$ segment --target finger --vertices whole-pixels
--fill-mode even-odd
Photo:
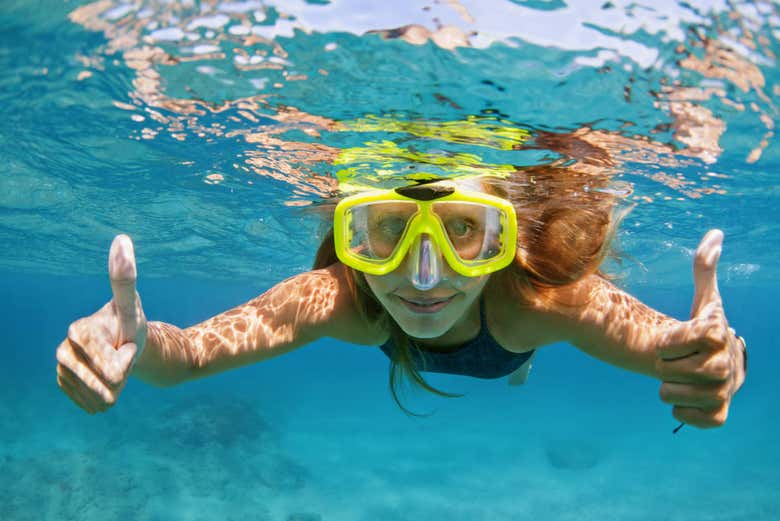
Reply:
[[[717,264],[722,250],[723,232],[714,228],[706,234],[697,248],[694,259],[694,279],[695,289],[693,303],[691,311],[691,317],[697,317],[705,305],[714,300],[720,300],[717,282]]]
[[[706,410],[698,408],[675,406],[673,409],[673,416],[679,421],[701,428],[712,428],[722,426],[726,421],[728,414],[728,405],[725,405],[720,408],[715,410]]]
[[[668,327],[666,332],[656,349],[656,353],[659,358],[666,360],[672,360],[681,358],[705,351],[714,351],[722,349],[728,343],[727,330],[723,323],[722,309],[719,302],[712,302],[704,311],[700,317],[684,322],[680,322]]]
[[[98,411],[99,400],[91,393],[71,370],[61,364],[57,368],[58,380],[62,383],[63,389],[67,390],[69,395],[80,406],[86,411],[92,414]]]
[[[98,395],[104,402],[113,403],[113,395],[105,383],[85,364],[78,359],[73,349],[58,349],[57,354],[57,361],[66,369],[73,373],[75,380],[82,383],[81,385],[85,386],[92,392]]]
[[[75,340],[71,340],[70,335],[68,340],[76,355],[110,387],[115,388],[123,384],[131,367],[136,348],[135,343],[126,343],[119,349],[114,348],[109,342],[92,339],[87,348]]]
[[[679,383],[666,382],[661,386],[660,393],[660,397],[663,402],[677,406],[701,408],[710,410],[719,408],[730,399],[729,385],[721,383],[698,385],[681,384]]]
[[[136,287],[137,271],[133,245],[129,235],[119,235],[114,238],[111,246],[109,256],[109,276],[113,295],[113,299],[120,322],[120,337],[118,341],[118,346],[128,341],[134,341],[137,328],[138,315],[137,311],[138,305]]]
[[[117,363],[116,368],[116,375],[117,379],[111,382],[115,385],[123,384],[127,379],[137,352],[137,345],[133,342],[127,342],[118,348],[116,355],[116,359]]]
[[[697,324],[692,321],[676,323],[668,328],[656,349],[656,354],[659,359],[664,360],[674,360],[697,354],[700,350],[697,340]]]
[[[680,359],[670,360],[657,359],[655,365],[656,373],[663,382],[669,382],[687,384],[723,383],[728,381],[730,373],[730,368],[728,356],[713,356],[708,352],[703,352]]]
[[[78,379],[77,375],[64,366],[58,365],[58,375],[66,385],[70,387],[75,395],[86,405],[88,412],[93,413],[106,411],[114,402],[108,403],[99,395]]]
[[[97,401],[94,396],[90,395],[80,382],[77,381],[75,375],[62,365],[58,366],[58,382],[60,382],[62,387],[67,393],[82,409],[91,414],[97,413]]]
[[[72,382],[71,382],[60,374],[61,372],[60,366],[58,366],[57,382],[60,387],[67,396],[80,408],[87,412],[92,413],[91,409],[76,391],[76,389]]]

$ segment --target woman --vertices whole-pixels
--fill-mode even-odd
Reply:
[[[680,421],[703,428],[724,424],[732,397],[744,381],[746,365],[745,343],[728,327],[717,288],[716,269],[723,237],[719,230],[710,231],[701,242],[694,260],[695,293],[691,321],[681,322],[654,311],[610,283],[598,270],[617,223],[614,197],[591,179],[568,170],[563,175],[553,167],[517,169],[510,180],[487,176],[455,180],[419,179],[394,189],[364,191],[344,198],[335,209],[333,228],[319,249],[313,270],[287,279],[245,304],[186,329],[159,322],[147,322],[135,287],[136,269],[132,241],[122,234],[114,239],[108,259],[113,299],[93,315],[73,322],[57,351],[59,385],[78,406],[93,414],[112,407],[131,373],[153,385],[168,386],[281,355],[321,338],[330,337],[357,344],[380,345],[391,360],[391,389],[397,402],[396,385],[403,375],[430,391],[446,395],[427,384],[419,372],[434,371],[493,378],[511,374],[514,381],[524,382],[535,349],[565,340],[589,354],[617,366],[661,379],[661,400],[674,405],[673,415]]]

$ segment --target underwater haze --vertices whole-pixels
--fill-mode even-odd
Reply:
[[[772,1],[399,0],[125,1],[2,0],[0,8],[0,325],[0,520],[542,521],[780,521],[780,407],[774,372],[780,361],[775,326],[780,278],[780,146],[775,132],[780,108],[780,6]],[[407,416],[393,401],[388,386],[388,359],[379,349],[323,340],[271,361],[163,390],[131,378],[114,408],[93,416],[76,407],[57,386],[55,351],[73,320],[91,314],[112,297],[106,270],[109,245],[118,232],[132,236],[138,261],[138,288],[147,318],[187,327],[257,296],[280,280],[309,269],[325,231],[324,210],[339,187],[353,182],[385,186],[417,172],[455,177],[545,165],[570,168],[609,180],[626,213],[615,238],[616,256],[604,266],[620,286],[667,315],[687,320],[693,295],[692,255],[705,231],[719,227],[725,234],[718,279],[729,324],[748,341],[751,369],[723,427],[706,431],[677,425],[654,380],[605,365],[564,344],[542,348],[527,384],[427,374],[433,386],[465,396],[448,399],[409,389],[403,403],[426,416]]]

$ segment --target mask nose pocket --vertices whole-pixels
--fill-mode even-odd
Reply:
[[[442,265],[442,256],[438,247],[428,234],[421,234],[415,241],[409,252],[409,267],[411,271],[411,275],[410,279],[414,287],[419,290],[424,291],[434,288],[441,281]]]

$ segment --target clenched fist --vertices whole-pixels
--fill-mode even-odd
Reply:
[[[66,338],[57,348],[57,381],[62,390],[80,407],[91,414],[105,411],[115,403],[129,376],[135,360],[146,344],[147,324],[139,297],[136,291],[136,266],[132,241],[127,235],[119,235],[113,240],[109,255],[109,274],[113,297],[108,303],[91,316],[78,319],[70,325]]]

